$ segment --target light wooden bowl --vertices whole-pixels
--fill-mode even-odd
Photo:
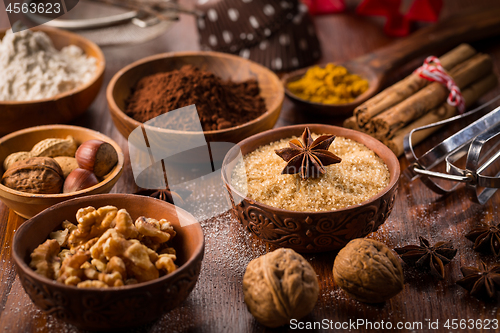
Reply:
[[[85,112],[96,97],[101,87],[103,81],[105,65],[105,59],[103,53],[97,45],[90,41],[76,34],[57,29],[42,27],[38,27],[31,30],[45,32],[53,42],[56,49],[60,49],[69,45],[75,45],[79,47],[89,56],[96,58],[97,62],[97,68],[93,77],[86,83],[75,89],[62,93],[50,98],[24,102],[22,101],[0,101],[0,136],[21,129],[39,125],[63,123],[67,123]],[[0,39],[3,38],[7,29],[2,29],[0,32]]]
[[[236,82],[240,82],[253,78],[257,80],[261,91],[261,95],[265,101],[267,110],[263,115],[247,123],[227,129],[203,132],[207,142],[229,142],[236,143],[249,136],[272,128],[278,119],[284,98],[284,88],[279,78],[270,70],[258,64],[240,57],[224,53],[210,52],[180,52],[155,55],[130,64],[118,72],[109,83],[107,90],[107,98],[110,112],[115,125],[126,139],[134,129],[143,124],[135,120],[124,113],[127,99],[131,93],[132,89],[141,78],[160,72],[166,72],[178,69],[185,65],[192,65],[211,72],[225,80],[229,79]],[[192,136],[194,132],[164,130],[156,127],[146,126],[148,130],[160,133],[174,133],[180,136]]]
[[[91,330],[121,332],[152,321],[181,304],[194,288],[199,276],[205,246],[202,228],[192,215],[181,209],[158,199],[128,194],[102,194],[66,201],[46,210],[24,223],[16,232],[13,240],[12,253],[21,284],[35,305],[45,312],[58,319],[72,324],[83,330]],[[98,208],[106,205],[113,205],[119,209],[124,208],[129,212],[134,221],[140,216],[151,217],[157,219],[165,218],[169,220],[177,233],[172,242],[172,246],[176,249],[178,257],[176,263],[180,267],[172,273],[150,281],[127,286],[102,289],[97,288],[79,288],[56,282],[36,273],[29,267],[30,255],[35,248],[46,240],[50,232],[54,231],[66,219],[76,224],[75,214],[79,208],[91,206]]]
[[[71,193],[51,194],[34,194],[14,190],[0,183],[0,200],[19,215],[25,218],[29,218],[37,214],[43,210],[53,205],[69,199],[95,194],[105,193],[109,193],[112,188],[119,178],[122,172],[124,161],[124,155],[119,145],[114,141],[103,134],[96,131],[81,127],[66,125],[45,125],[21,130],[10,134],[0,139],[0,160],[2,164],[4,160],[9,154],[20,151],[30,151],[33,146],[40,141],[47,138],[65,138],[69,135],[73,136],[79,145],[87,140],[96,139],[110,143],[118,153],[118,160],[117,164],[111,172],[100,182],[92,187]]]

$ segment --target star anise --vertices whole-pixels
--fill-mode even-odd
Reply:
[[[157,190],[149,189],[143,189],[135,193],[135,194],[139,195],[148,196],[164,201],[174,204],[174,199],[176,205],[180,206],[184,205],[184,201],[191,193],[190,191],[186,191],[181,193],[175,191],[171,191],[168,187],[165,189],[155,189]]]
[[[289,142],[290,147],[276,150],[274,152],[287,162],[287,166],[283,169],[282,174],[293,174],[300,173],[300,178],[305,179],[311,177],[315,177],[326,173],[325,166],[341,162],[341,158],[327,150],[335,138],[335,135],[324,135],[319,137],[315,140],[312,139],[310,130],[307,126],[302,135],[302,143],[298,139],[294,139]]]
[[[464,236],[474,242],[474,250],[488,250],[492,252],[496,257],[500,257],[500,224],[495,226],[486,226],[474,229]]]
[[[486,298],[484,297],[494,298],[496,294],[497,289],[500,288],[500,265],[496,264],[488,268],[484,262],[481,262],[480,268],[472,267],[461,267],[461,270],[464,277],[456,283],[470,292],[471,295],[480,298]]]
[[[451,261],[456,254],[457,250],[453,248],[452,242],[437,242],[434,246],[430,246],[429,242],[422,237],[419,237],[420,245],[410,245],[400,248],[396,248],[395,250],[400,256],[404,262],[411,266],[415,266],[419,268],[425,268],[430,269],[431,273],[438,278],[443,279],[445,274],[444,267],[446,265]]]

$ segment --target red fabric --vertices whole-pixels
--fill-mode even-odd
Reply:
[[[434,22],[438,20],[439,14],[442,8],[442,0],[414,0],[407,14],[402,14],[400,10],[401,4],[401,0],[363,0],[358,6],[356,11],[359,15],[374,16],[383,16],[387,18],[384,28],[385,33],[392,36],[405,36],[409,34],[411,22],[417,21]]]
[[[314,15],[323,14],[343,12],[345,9],[345,5],[344,0],[302,0],[309,8],[309,12]]]

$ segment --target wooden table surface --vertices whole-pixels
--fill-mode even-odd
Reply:
[[[461,278],[460,265],[475,266],[482,260],[490,263],[495,261],[492,257],[473,252],[472,243],[463,236],[471,229],[485,223],[496,223],[500,221],[499,212],[500,192],[483,206],[469,202],[462,189],[443,198],[434,194],[419,182],[410,183],[402,178],[393,212],[380,229],[368,237],[383,241],[392,248],[417,242],[419,234],[434,242],[451,239],[459,253],[446,268],[447,276],[443,282],[411,269],[405,271],[405,290],[382,305],[367,305],[351,299],[334,284],[332,270],[335,252],[305,256],[317,272],[320,285],[320,297],[312,313],[304,318],[303,322],[321,321],[325,319],[341,323],[363,319],[374,323],[391,322],[394,327],[400,322],[410,325],[422,324],[422,330],[415,326],[415,332],[435,332],[450,331],[442,327],[447,319],[500,319],[500,313],[497,302],[481,302],[470,296],[454,282]],[[243,297],[241,280],[248,262],[271,249],[246,231],[227,213],[202,222],[206,240],[206,250],[200,277],[195,289],[183,304],[152,324],[138,328],[133,332],[253,332],[270,331],[256,322],[246,308]],[[114,73],[127,64],[149,55],[163,52],[198,49],[194,19],[183,15],[179,23],[158,39],[139,45],[103,48],[107,63],[104,86],[88,112],[73,123],[101,131],[117,141],[126,153],[126,167],[113,192],[129,193],[135,190],[128,154],[126,141],[115,128],[108,113],[105,96],[105,87]],[[78,332],[75,328],[46,315],[34,306],[24,291],[16,275],[11,258],[11,244],[14,232],[24,220],[0,202],[0,332]],[[315,17],[315,22],[323,48],[323,62],[348,60],[376,49],[394,40],[383,34],[381,20],[360,17],[354,14],[355,1],[348,1],[348,12],[341,14]],[[342,119],[327,119],[301,113],[286,99],[277,126],[311,122],[339,124]],[[441,18],[481,5],[498,6],[498,0],[445,0]],[[500,70],[500,37],[473,44],[480,51],[489,53],[493,57],[497,74]],[[426,140],[417,150],[421,153],[452,133],[453,129],[447,129]],[[8,26],[2,2],[0,8],[0,28]],[[484,101],[500,93],[500,86],[485,96]],[[439,320],[439,329],[431,330],[428,323]],[[403,157],[400,161],[402,170],[408,166]],[[451,331],[481,331],[478,328]],[[273,331],[286,331],[291,328],[284,327]],[[371,331],[363,326],[359,331]],[[500,331],[491,329],[484,332]]]

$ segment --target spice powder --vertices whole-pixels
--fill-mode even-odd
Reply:
[[[316,178],[301,180],[299,174],[280,174],[287,163],[275,153],[275,149],[288,147],[288,142],[297,137],[291,137],[263,146],[244,156],[243,162],[236,165],[232,175],[232,185],[243,194],[246,186],[247,197],[270,206],[288,210],[317,212],[335,210],[361,203],[374,196],[389,184],[390,173],[385,163],[371,150],[362,144],[344,137],[336,137],[329,149],[333,153],[342,158],[342,162],[326,166],[326,174]],[[319,135],[313,134],[312,136],[315,140]]]

